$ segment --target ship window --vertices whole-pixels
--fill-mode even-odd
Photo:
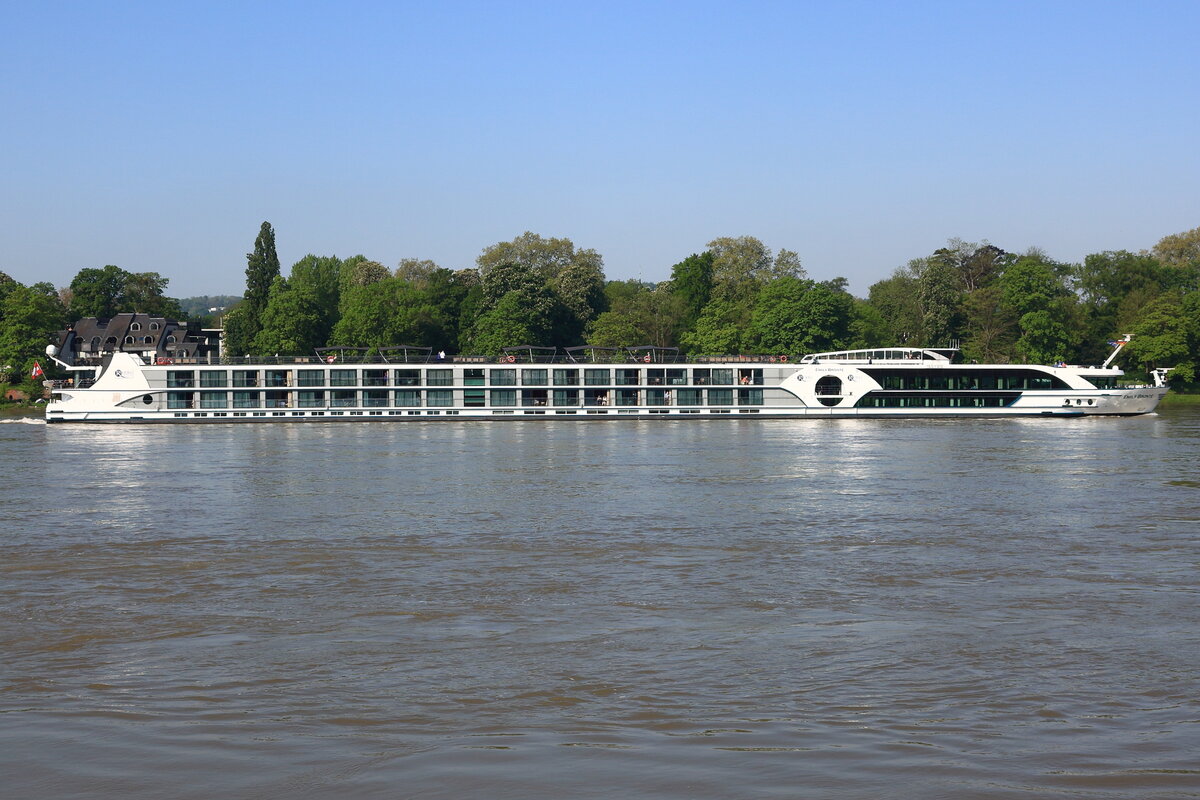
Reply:
[[[662,389],[646,389],[646,405],[655,406],[668,405],[670,400],[668,391]]]
[[[625,368],[616,370],[615,384],[628,386],[640,384],[640,369]]]
[[[512,406],[516,406],[517,402],[516,393],[516,389],[509,389],[505,390],[491,390],[491,405],[501,407]]]
[[[448,407],[453,405],[453,390],[428,390],[426,395],[427,399],[427,406],[432,407]],[[444,372],[451,372],[449,369]],[[431,373],[436,370],[430,370]]]
[[[548,382],[546,369],[524,369],[522,372],[522,385],[531,386],[545,386]]]
[[[420,370],[414,369],[399,369],[394,371],[394,383],[398,386],[416,386],[420,385]]]
[[[710,405],[733,405],[733,389],[710,389],[708,392],[708,401]]]
[[[253,370],[235,370],[233,373],[233,387],[252,387],[258,385],[257,376],[257,371]]]
[[[190,371],[168,371],[167,376],[167,386],[170,388],[189,388],[195,386],[195,372]]]
[[[404,407],[421,406],[421,394],[420,390],[415,390],[408,389],[404,390],[395,390],[395,405]]]
[[[738,405],[763,405],[763,389],[737,389],[737,401]]]
[[[464,391],[464,406],[469,407],[483,407],[485,404],[485,389],[468,389]],[[482,377],[479,378],[482,382]]]
[[[354,390],[335,390],[331,392],[331,401],[330,405],[336,407],[352,407],[357,405],[357,392]]]
[[[667,384],[672,385],[687,385],[686,369],[667,369],[666,374]]]
[[[227,386],[227,381],[226,372],[222,370],[217,370],[213,371],[201,371],[200,376],[200,387],[223,387]]]
[[[647,369],[646,372],[647,377],[646,381],[648,385],[663,385],[665,378],[665,369]]]
[[[353,386],[357,384],[357,371],[352,369],[330,370],[330,385],[335,386]]]
[[[362,405],[365,407],[383,407],[387,405],[389,392],[385,389],[369,389],[362,392]]]
[[[170,409],[189,409],[193,407],[193,394],[189,392],[167,392],[167,407]]]
[[[492,369],[490,373],[490,383],[494,386],[516,386],[516,369]]]
[[[521,395],[521,406],[546,406],[548,403],[548,395],[547,390],[522,390]]]
[[[679,389],[677,392],[677,401],[679,405],[693,406],[694,405],[702,405],[703,390],[697,389]]]
[[[815,392],[818,396],[840,397],[842,394],[842,382],[840,378],[833,376],[825,376],[816,381]]]
[[[265,370],[265,385],[269,387],[281,387],[290,386],[290,374],[288,370]]]
[[[553,372],[554,385],[559,386],[566,386],[577,385],[579,382],[579,371],[576,369],[555,369]]]
[[[428,369],[426,375],[426,383],[430,386],[453,386],[453,370],[449,369]]]
[[[603,386],[609,384],[611,377],[611,371],[607,369],[585,369],[584,374],[584,379],[585,385],[596,386]]]
[[[579,405],[578,390],[555,389],[553,393],[553,404],[556,406],[572,406]]]
[[[480,368],[468,368],[463,370],[463,383],[467,386],[484,386],[484,370]]]
[[[298,370],[297,377],[297,385],[303,387],[316,387],[325,385],[325,370]]]
[[[153,403],[153,397],[148,394],[143,396],[142,401],[144,404],[149,405]]]
[[[638,389],[618,389],[616,392],[616,405],[621,406],[634,406],[638,405],[639,393]]]
[[[368,369],[363,371],[363,386],[386,386],[388,381],[388,370],[384,369]]]
[[[733,370],[728,368],[718,368],[712,370],[711,384],[716,385],[731,385],[734,383]]]
[[[226,392],[200,392],[200,407],[206,409],[219,409],[228,407],[228,396]]]
[[[256,408],[260,406],[260,402],[261,396],[259,392],[233,391],[233,408]]]
[[[324,406],[324,392],[320,390],[302,390],[298,392],[298,407],[303,408],[315,408]]]

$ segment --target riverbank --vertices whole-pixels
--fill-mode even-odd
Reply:
[[[1200,407],[1200,393],[1182,393],[1174,391],[1170,391],[1164,397],[1160,403],[1159,408]]]

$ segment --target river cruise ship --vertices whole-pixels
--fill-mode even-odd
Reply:
[[[49,382],[52,396],[45,413],[49,422],[163,423],[369,421],[472,419],[494,420],[986,416],[1028,415],[1041,416],[1131,415],[1151,413],[1166,392],[1165,371],[1157,371],[1152,386],[1118,386],[1122,370],[1109,366],[1124,340],[1102,366],[961,364],[954,349],[894,347],[788,356],[682,358],[674,348],[508,348],[498,357],[443,356],[424,348],[403,347],[374,349],[322,348],[312,356],[262,359],[164,358],[119,351],[107,354],[94,366],[61,365],[73,373],[71,380]]]

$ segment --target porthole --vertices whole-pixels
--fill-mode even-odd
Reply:
[[[144,404],[149,405],[153,403],[153,399],[151,395],[148,394],[143,396],[142,401]]]

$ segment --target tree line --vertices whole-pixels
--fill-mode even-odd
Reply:
[[[950,240],[944,248],[912,260],[869,288],[866,298],[852,297],[843,278],[820,281],[809,278],[796,252],[771,249],[753,236],[721,237],[673,265],[668,281],[606,280],[601,254],[564,238],[547,238],[531,232],[485,248],[472,268],[452,270],[427,260],[406,258],[393,269],[365,257],[304,256],[283,276],[271,225],[264,221],[247,260],[245,293],[222,317],[228,355],[305,355],[322,346],[377,347],[414,344],[452,353],[495,355],[505,346],[676,346],[689,355],[788,354],[883,346],[960,346],[967,360],[1007,363],[1099,363],[1117,336],[1136,334],[1124,357],[1126,368],[1175,367],[1176,382],[1194,382],[1200,355],[1200,228],[1164,237],[1148,252],[1112,251],[1089,254],[1081,264],[1058,262],[1036,248],[1015,254],[992,244]],[[164,295],[168,280],[157,273],[130,273],[112,265],[81,270],[69,286],[58,291],[48,282],[23,287],[0,272],[0,366],[27,371],[53,333],[75,319],[131,311],[182,318],[180,303]]]

